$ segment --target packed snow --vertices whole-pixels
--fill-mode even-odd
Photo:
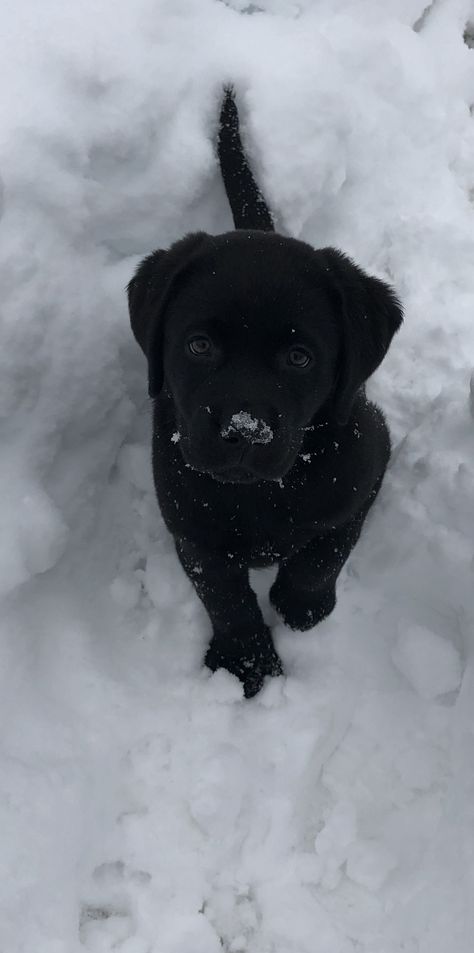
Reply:
[[[412,625],[403,630],[394,644],[392,658],[395,665],[422,697],[429,699],[458,689],[461,681],[462,667],[459,653],[452,643],[419,625]]]
[[[19,0],[2,11],[0,134],[1,535],[0,950],[4,953],[442,953],[471,953],[474,930],[474,426],[469,397],[474,360],[474,2],[468,0],[110,0]],[[331,243],[395,286],[405,305],[406,323],[369,388],[391,423],[394,453],[382,490],[340,581],[336,612],[310,633],[293,634],[272,614],[267,597],[272,571],[251,574],[288,673],[249,702],[230,674],[202,669],[210,622],[180,567],[156,506],[150,468],[151,427],[145,363],[129,330],[124,288],[140,257],[196,228],[218,233],[232,227],[214,150],[219,101],[225,81],[238,89],[247,150],[281,231],[320,246]]]

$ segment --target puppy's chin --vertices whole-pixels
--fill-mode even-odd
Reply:
[[[224,484],[247,485],[265,482],[280,482],[291,470],[298,454],[292,449],[291,455],[287,453],[284,460],[268,462],[268,468],[264,466],[264,461],[258,461],[255,466],[254,460],[246,460],[227,463],[221,460],[217,461],[206,459],[206,455],[198,453],[184,434],[178,445],[186,466],[197,472],[210,477],[217,482]]]
[[[265,482],[271,483],[272,482],[280,483],[289,472],[292,466],[281,468],[278,472],[264,473],[249,469],[240,465],[222,468],[199,467],[193,464],[193,469],[209,476],[214,480],[222,484],[245,485],[250,485]]]

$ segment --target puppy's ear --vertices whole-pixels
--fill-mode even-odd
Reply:
[[[357,391],[378,367],[387,352],[393,336],[403,321],[402,307],[393,289],[383,281],[368,275],[349,258],[334,248],[323,249],[327,275],[336,292],[342,319],[342,329],[341,348],[334,400],[337,420],[341,425],[347,424]]]
[[[134,276],[127,285],[127,292],[129,312],[132,331],[137,342],[147,358],[148,355],[148,333],[152,316],[152,300],[154,296],[153,291],[158,290],[154,286],[168,252],[159,250],[154,252],[141,262]]]
[[[128,302],[131,325],[134,336],[148,360],[148,372],[149,396],[153,398],[159,395],[163,385],[163,318],[168,304],[179,286],[180,281],[191,265],[196,252],[207,238],[206,233],[194,233],[175,243],[168,251],[161,250],[155,251],[142,260],[127,287]]]

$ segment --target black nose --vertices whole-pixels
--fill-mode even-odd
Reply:
[[[223,440],[227,443],[235,445],[239,445],[243,442],[244,438],[243,434],[235,430],[231,427],[221,429],[221,436]]]

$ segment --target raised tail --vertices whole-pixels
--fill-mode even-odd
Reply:
[[[227,88],[223,99],[220,118],[218,141],[218,154],[222,176],[236,229],[254,229],[268,231],[274,231],[273,217],[255,181],[243,149],[239,126],[239,116],[233,89]]]

